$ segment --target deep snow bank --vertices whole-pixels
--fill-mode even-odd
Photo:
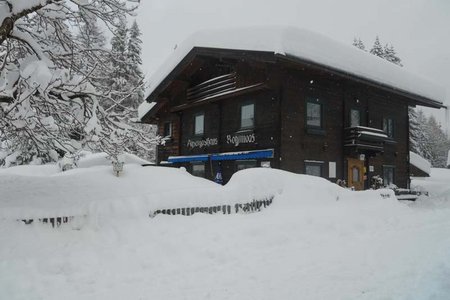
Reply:
[[[422,206],[437,207],[437,208],[446,207],[450,207],[450,169],[438,168],[432,168],[431,170],[430,177],[423,178],[419,177],[413,179],[411,183],[411,187],[416,190],[428,192],[429,196],[423,196],[419,197],[417,203]]]
[[[98,166],[70,171],[62,175],[25,177],[31,181],[38,179],[43,183],[54,178],[61,178],[85,185],[86,195],[93,194],[89,219],[78,231],[67,225],[56,229],[37,223],[27,226],[13,220],[0,220],[0,299],[248,299],[448,299],[450,292],[448,277],[450,273],[450,222],[447,210],[422,210],[402,204],[390,197],[388,191],[351,192],[319,178],[266,169],[245,170],[236,174],[227,186],[223,187],[202,179],[193,177],[183,170],[126,165],[124,177],[115,178],[110,168]],[[255,214],[216,215],[196,214],[190,217],[159,215],[150,220],[142,210],[145,200],[151,205],[169,204],[176,200],[171,193],[184,196],[184,202],[190,193],[196,203],[206,203],[211,195],[234,195],[237,200],[274,192],[275,202],[267,209]],[[80,200],[70,194],[76,190],[68,184],[66,199]],[[108,186],[110,190],[99,189],[98,181],[116,184]],[[131,179],[140,180],[137,186],[127,187]],[[127,189],[128,195],[113,195],[120,189]],[[53,192],[62,188],[58,180],[53,187]],[[110,198],[98,201],[105,192]],[[150,193],[149,199],[137,193]],[[163,178],[171,178],[172,182],[165,182]]]
[[[8,219],[24,219],[71,216],[147,217],[150,211],[161,209],[206,206],[246,203],[257,200],[275,197],[276,206],[292,209],[296,206],[302,207],[330,205],[339,201],[373,203],[370,205],[397,205],[392,191],[386,190],[359,192],[348,191],[322,178],[295,174],[279,170],[260,168],[244,170],[235,174],[226,186],[221,186],[207,180],[192,176],[183,169],[149,166],[144,168],[132,160],[125,165],[124,171],[119,178],[113,175],[112,169],[103,154],[92,154],[80,161],[79,168],[60,173],[55,166],[23,166],[0,170],[0,185],[2,192],[0,203],[0,217]]]
[[[59,173],[49,166],[0,171],[0,186],[2,193],[10,195],[9,202],[0,197],[0,290],[0,299],[248,299],[448,299],[450,294],[448,282],[450,271],[450,229],[449,210],[424,210],[414,205],[410,207],[396,201],[391,191],[350,192],[323,179],[271,169],[251,169],[238,172],[224,188],[206,180],[194,177],[182,170],[126,164],[124,175],[116,179],[110,166],[95,166]],[[188,206],[187,202],[204,204],[210,201],[239,201],[269,194],[276,196],[270,208],[254,214],[216,215],[196,214],[190,217],[159,215],[152,219],[147,218],[148,209],[159,206],[178,205]],[[37,223],[25,226],[9,216],[11,212],[35,214],[40,212],[78,209],[85,207],[89,218],[77,231],[66,225],[56,229]],[[41,211],[39,204],[46,205]]]

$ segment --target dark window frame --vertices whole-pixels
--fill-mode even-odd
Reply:
[[[164,137],[172,137],[173,131],[172,125],[173,127],[173,125],[171,121],[168,121],[164,122],[164,124],[163,133]],[[168,135],[166,132],[166,125],[168,125],[169,130]]]
[[[242,170],[250,168],[257,168],[258,166],[258,161],[255,159],[250,159],[248,160],[236,160],[235,163],[235,170],[236,172]],[[252,166],[241,169],[238,168],[239,164],[243,164],[244,165],[248,164],[249,165],[251,164]]]
[[[362,117],[362,112],[360,108],[352,107],[351,107],[349,111],[349,115],[348,120],[349,127],[363,126],[361,125]],[[353,111],[357,111],[359,114],[359,125],[353,126],[352,123],[352,113]]]
[[[395,118],[394,118],[390,116],[384,116],[382,120],[382,129],[390,139],[394,139],[395,137],[396,132],[395,127]],[[387,125],[385,129],[385,121]],[[391,123],[388,122],[390,121]],[[390,123],[390,127],[389,125]]]
[[[255,128],[256,124],[256,105],[254,101],[246,101],[239,104],[239,121],[240,119],[239,128],[241,130],[250,130]],[[250,126],[243,126],[242,121],[243,121],[242,116],[242,110],[244,106],[250,106],[248,105],[253,105],[253,124]]]
[[[191,174],[194,176],[205,178],[206,174],[206,164],[203,162],[191,162]],[[194,172],[194,166],[203,166],[203,171],[201,175]]]
[[[305,111],[304,115],[305,121],[305,127],[308,134],[326,135],[325,124],[325,101],[318,97],[307,96],[306,98],[305,105]],[[308,106],[309,102],[311,104],[318,104],[320,108],[320,126],[313,125],[309,125],[308,122]]]
[[[324,168],[325,162],[311,161],[305,160],[304,163],[304,174],[306,175],[315,176],[317,175],[309,174],[307,172],[307,167],[309,166],[318,167],[316,166],[320,167],[320,175],[317,177],[321,177],[324,178]]]
[[[193,135],[195,136],[199,136],[199,137],[204,135],[205,131],[205,113],[203,112],[197,112],[199,113],[195,113],[193,117]],[[201,133],[197,133],[196,126],[196,121],[198,116],[203,116],[203,126],[202,131]]]
[[[394,165],[383,165],[382,168],[382,172],[383,184],[384,186],[388,186],[385,179],[386,178],[385,173],[386,175],[385,171],[390,170],[392,171],[392,184],[396,185],[396,166]]]

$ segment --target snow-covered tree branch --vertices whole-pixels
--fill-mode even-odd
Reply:
[[[115,53],[106,47],[106,40],[100,28],[105,28],[114,34],[124,26],[123,20],[134,13],[138,1],[114,0],[0,0],[0,155],[0,165],[5,155],[14,155],[20,158],[19,163],[39,159],[46,161],[55,160],[62,154],[75,152],[83,147],[105,151],[113,156],[123,151],[139,148],[146,149],[158,141],[137,127],[126,123],[135,107],[126,100],[142,94],[142,80],[129,80],[126,85],[130,88],[124,90],[110,84],[115,68],[113,61],[117,60]],[[117,106],[121,109],[109,109]]]

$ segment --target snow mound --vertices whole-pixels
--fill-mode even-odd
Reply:
[[[411,187],[416,190],[421,191],[427,192],[430,196],[424,196],[420,197],[417,203],[422,206],[434,207],[439,208],[446,207],[450,207],[450,169],[440,168],[431,168],[430,177],[420,178],[413,178],[411,183]]]
[[[107,154],[103,152],[99,153],[84,152],[81,157],[77,163],[78,168],[86,168],[94,166],[111,166],[111,159],[109,159]],[[128,153],[124,153],[118,157],[118,160],[127,164],[137,164],[141,165],[152,164],[152,163],[137,156],[133,154]]]
[[[47,189],[49,198],[44,203],[56,205],[58,192],[61,200],[80,201],[80,187],[94,201],[89,212],[97,216],[75,230],[65,224],[57,229],[36,222],[26,226],[15,220],[0,220],[0,280],[0,299],[230,299],[449,299],[450,289],[448,282],[450,266],[450,229],[449,210],[432,210],[409,207],[389,197],[389,191],[352,192],[341,188],[323,179],[271,169],[250,169],[238,172],[225,187],[194,177],[179,169],[128,165],[123,177],[115,178],[105,165],[68,171],[55,176],[16,177],[5,183],[6,176],[0,176],[1,191],[19,190],[16,201],[26,203],[22,212]],[[145,195],[151,203],[163,197],[167,206],[177,195],[185,206],[191,196],[199,203],[206,203],[221,194],[229,201],[267,194],[274,193],[275,199],[269,208],[253,214],[217,215],[196,214],[190,217],[161,215],[149,220],[141,201]],[[11,211],[0,196],[0,212],[4,217]],[[111,198],[104,203],[98,200],[106,195]],[[29,178],[28,186],[19,179]],[[122,189],[126,189],[123,194],[116,195]]]
[[[65,216],[90,216],[94,217],[135,218],[147,217],[150,212],[160,209],[230,205],[248,203],[254,200],[262,200],[274,197],[275,206],[281,209],[290,209],[310,207],[322,207],[344,201],[352,202],[359,201],[367,204],[384,205],[397,206],[393,191],[351,192],[321,178],[296,174],[274,169],[256,168],[237,172],[226,186],[218,185],[208,180],[190,175],[183,169],[150,166],[144,167],[134,164],[126,164],[123,172],[120,177],[114,176],[111,165],[102,165],[104,157],[102,154],[90,154],[80,161],[83,167],[62,172],[52,173],[51,166],[40,167],[40,171],[33,174],[34,166],[20,167],[20,172],[0,172],[0,185],[2,192],[0,203],[0,218],[15,219],[26,219]]]

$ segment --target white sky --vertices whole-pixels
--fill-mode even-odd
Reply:
[[[351,44],[355,36],[360,37],[368,49],[372,46],[375,36],[379,35],[382,43],[393,43],[403,63],[410,70],[420,75],[431,79],[447,89],[446,105],[450,105],[450,0],[317,0],[313,1],[297,0],[279,0],[275,1],[253,0],[229,0],[225,1],[209,0],[142,0],[137,20],[143,33],[143,56],[144,72],[149,76],[159,67],[172,52],[175,45],[180,43],[192,33],[198,30],[208,28],[220,28],[259,25],[289,25],[312,30],[346,43]],[[428,110],[445,126],[445,114],[443,109],[439,110]]]

